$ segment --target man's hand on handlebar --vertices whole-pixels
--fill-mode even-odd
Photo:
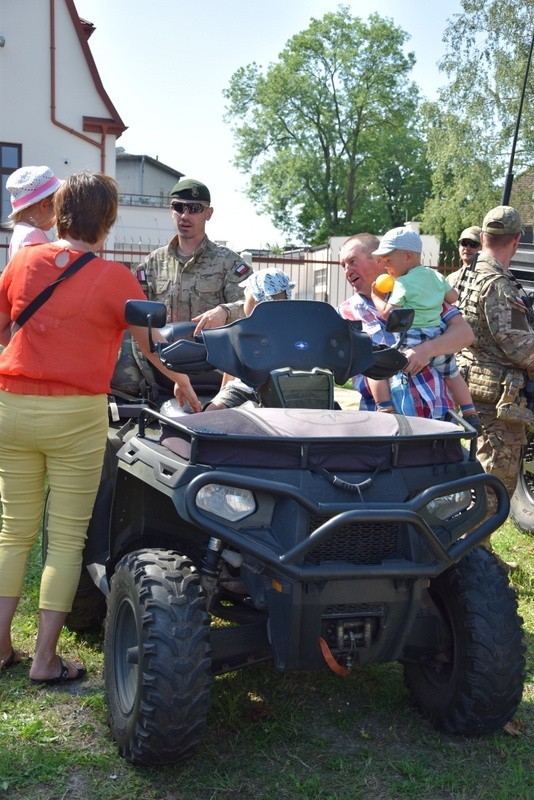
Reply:
[[[210,328],[219,327],[225,325],[228,319],[228,312],[223,306],[217,306],[203,313],[192,318],[191,322],[196,322],[197,325],[194,331],[194,335],[198,334],[205,328]]]

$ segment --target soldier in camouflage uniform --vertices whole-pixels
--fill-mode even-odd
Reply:
[[[244,316],[243,307],[244,293],[239,284],[252,273],[252,269],[236,252],[209,241],[205,231],[206,223],[213,214],[209,189],[197,180],[182,178],[171,191],[171,213],[178,233],[168,244],[153,251],[133,270],[144,289],[148,299],[162,302],[167,306],[167,322],[197,321],[196,334],[206,327],[217,327]],[[153,400],[161,399],[169,388],[168,383],[161,375],[156,375],[132,341],[124,340],[111,384],[116,394],[141,395]]]
[[[193,179],[183,178],[171,190],[171,212],[178,233],[166,246],[156,249],[134,268],[138,278],[145,289],[148,299],[165,302],[169,322],[198,321],[196,333],[203,328],[220,326],[243,316],[243,291],[238,284],[252,273],[251,267],[234,251],[210,241],[205,232],[206,223],[213,214],[210,193],[205,185]]]
[[[466,350],[462,351],[459,359],[482,422],[483,431],[478,441],[477,455],[486,472],[492,473],[502,480],[511,497],[515,489],[519,472],[522,446],[526,443],[526,430],[534,420],[534,415],[528,410],[523,391],[528,379],[534,377],[534,333],[529,305],[525,300],[525,292],[510,272],[509,265],[521,239],[521,220],[518,212],[510,206],[500,206],[491,210],[484,218],[481,237],[482,247],[474,267],[465,265],[455,285],[459,293],[458,305],[475,333],[475,342]],[[489,499],[491,509],[495,508],[495,499],[492,493]]]
[[[481,228],[478,226],[470,226],[462,231],[458,240],[458,246],[460,261],[460,266],[458,270],[450,273],[446,276],[449,283],[452,287],[455,287],[462,268],[464,266],[476,263],[476,257],[481,248],[481,244],[480,240]]]

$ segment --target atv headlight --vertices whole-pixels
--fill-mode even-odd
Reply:
[[[233,522],[240,520],[255,512],[256,504],[253,493],[249,490],[216,484],[208,484],[201,488],[196,497],[196,505],[200,509]]]
[[[468,509],[472,502],[471,492],[467,490],[462,492],[441,496],[430,502],[427,506],[427,510],[435,516],[443,520],[447,520]]]

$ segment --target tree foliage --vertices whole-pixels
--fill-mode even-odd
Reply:
[[[407,35],[388,20],[372,14],[366,22],[351,15],[345,6],[319,19],[312,19],[308,28],[290,39],[274,64],[263,70],[254,63],[236,70],[225,93],[228,120],[233,126],[237,152],[235,165],[250,178],[247,193],[259,210],[270,215],[275,225],[288,234],[305,238],[308,243],[320,243],[332,235],[348,235],[363,229],[380,232],[422,212],[422,200],[431,185],[418,122],[418,90],[408,77],[415,58],[402,52]]]
[[[534,27],[531,7],[522,0],[461,0],[462,11],[450,20],[444,35],[447,52],[440,65],[450,81],[440,93],[438,102],[424,107],[427,132],[427,155],[432,168],[432,195],[425,205],[422,221],[425,229],[440,232],[450,241],[456,241],[459,231],[468,225],[480,224],[487,210],[500,202],[509,165],[512,144]],[[531,72],[525,95],[513,170],[517,175],[534,164],[534,81]]]
[[[438,104],[429,104],[422,107],[427,121],[427,154],[432,167],[432,195],[426,200],[422,221],[422,230],[441,236],[443,249],[457,250],[457,239],[461,230],[471,225],[480,225],[487,210],[499,204],[500,193],[496,185],[498,167],[493,160],[491,149],[468,119],[464,121],[453,113],[441,109]]]

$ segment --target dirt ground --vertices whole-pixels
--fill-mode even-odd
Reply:
[[[360,393],[353,390],[340,387],[335,387],[334,394],[334,399],[338,402],[342,409],[359,409],[360,397]]]

